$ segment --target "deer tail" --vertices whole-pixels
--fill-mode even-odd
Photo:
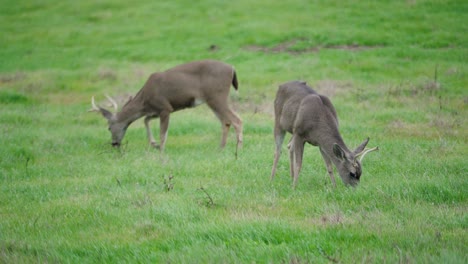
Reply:
[[[233,70],[233,75],[232,84],[237,91],[238,89],[238,84],[237,75],[235,70]]]

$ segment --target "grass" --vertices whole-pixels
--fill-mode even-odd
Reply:
[[[467,263],[467,131],[467,74],[468,39],[465,35],[468,5],[462,1],[276,1],[234,1],[166,2],[84,1],[73,3],[52,1],[2,1],[0,15],[0,110],[0,262],[11,263],[38,262],[109,263],[115,262],[200,263],[356,263]],[[232,93],[231,100],[244,121],[244,147],[236,160],[234,132],[230,134],[226,149],[221,152],[217,149],[220,138],[219,122],[205,105],[172,115],[165,154],[148,147],[143,122],[138,120],[129,128],[120,152],[111,148],[105,120],[98,115],[88,112],[91,95],[103,100],[105,95],[135,94],[151,72],[163,70],[180,63],[203,58],[220,59],[236,66],[240,85],[239,94]],[[305,150],[305,161],[297,190],[291,190],[286,145],[273,183],[269,178],[274,149],[272,103],[278,84],[295,79],[302,79],[331,98],[338,112],[341,132],[349,147],[355,147],[367,136],[371,137],[370,146],[380,146],[380,151],[368,155],[364,161],[362,181],[358,188],[332,187],[318,149],[308,146]]]

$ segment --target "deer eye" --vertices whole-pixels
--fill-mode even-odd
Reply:
[[[355,178],[356,178],[356,174],[351,172],[350,173],[350,177]]]

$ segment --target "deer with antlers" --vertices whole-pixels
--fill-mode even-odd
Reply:
[[[336,111],[330,100],[326,96],[320,95],[309,87],[305,82],[296,81],[292,81],[279,86],[274,104],[275,116],[274,134],[276,143],[276,148],[271,177],[273,181],[275,174],[277,165],[281,152],[281,148],[286,132],[292,133],[292,137],[288,145],[290,157],[290,173],[293,180],[293,188],[296,188],[299,174],[302,164],[304,146],[306,142],[319,148],[326,165],[328,173],[334,186],[336,185],[333,173],[333,164],[335,165],[341,178],[346,185],[356,186],[359,182],[362,171],[361,168],[361,162],[365,155],[372,151],[378,150],[378,147],[370,149],[365,149],[369,139],[369,137],[353,151],[350,151],[343,141],[338,129],[338,121]]]
[[[120,112],[113,113],[95,104],[94,97],[92,97],[92,111],[100,112],[107,120],[112,137],[112,146],[119,147],[129,125],[136,120],[143,117],[149,142],[152,146],[159,148],[163,152],[167,137],[170,114],[176,111],[197,106],[202,103],[206,103],[220,120],[222,129],[221,148],[225,146],[229,129],[232,124],[237,135],[236,156],[238,147],[242,144],[242,122],[239,116],[228,106],[228,98],[231,84],[237,91],[238,83],[235,70],[232,66],[219,61],[209,60],[203,60],[180,65],[163,72],[152,73],[139,92],[124,105]],[[160,117],[160,145],[157,144],[152,134],[149,124],[150,120]],[[117,112],[117,105],[113,99],[108,97],[115,109]]]

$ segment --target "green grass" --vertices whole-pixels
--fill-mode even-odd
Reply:
[[[164,3],[156,1],[83,1],[73,3],[52,1],[1,1],[0,20],[0,263],[50,262],[95,263],[132,262],[159,263],[464,263],[468,261],[467,145],[468,55],[468,5],[463,1],[238,1],[175,1]],[[236,66],[240,85],[239,94],[232,93],[231,100],[244,122],[244,147],[235,159],[235,137],[232,131],[226,149],[219,152],[220,124],[206,106],[175,113],[172,117],[165,154],[148,147],[143,121],[137,121],[129,128],[120,151],[111,148],[105,120],[99,115],[87,112],[93,94],[99,102],[106,95],[135,94],[150,73],[203,57],[222,60]],[[286,143],[275,180],[269,180],[274,148],[272,104],[278,84],[295,79],[302,79],[331,98],[338,112],[341,134],[352,149],[369,135],[371,146],[380,146],[379,152],[369,154],[363,162],[363,174],[359,188],[346,188],[341,182],[333,188],[317,148],[306,146],[304,164],[297,190],[291,190]]]

